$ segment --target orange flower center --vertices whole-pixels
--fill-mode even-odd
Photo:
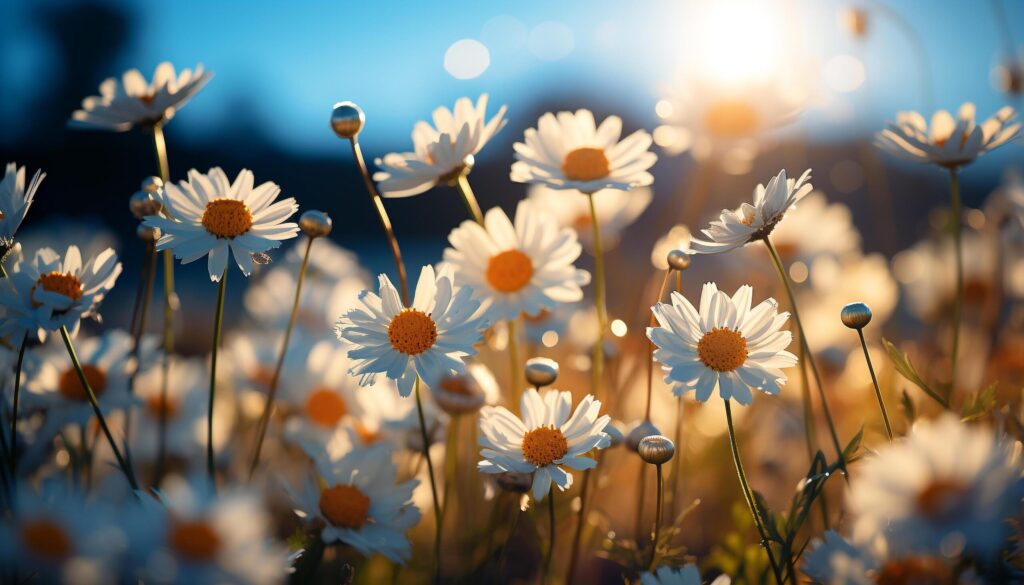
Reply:
[[[348,485],[338,485],[322,490],[318,505],[321,512],[331,524],[335,526],[357,530],[367,522],[370,503],[370,499],[356,487]]]
[[[610,165],[603,148],[584,147],[573,150],[566,155],[562,164],[562,171],[567,178],[574,181],[590,181],[600,179],[610,174]]]
[[[30,298],[33,296],[37,288],[41,288],[46,291],[56,293],[76,300],[82,297],[83,293],[83,286],[79,279],[71,273],[50,272],[40,276],[31,291]],[[32,305],[37,308],[40,304],[33,300]]]
[[[393,318],[388,327],[388,337],[394,349],[406,355],[418,355],[430,349],[436,341],[438,334],[436,324],[429,315],[417,309],[406,308]]]
[[[58,383],[58,390],[65,398],[73,400],[84,401],[88,399],[86,392],[75,369],[70,367],[60,375]],[[105,390],[107,383],[107,377],[103,370],[91,364],[83,364],[82,369],[89,386],[97,397]]]
[[[568,451],[568,445],[566,439],[560,430],[552,427],[540,427],[526,433],[521,444],[525,460],[538,467],[548,465],[566,455]]]
[[[725,138],[736,138],[751,135],[758,127],[758,113],[750,103],[739,100],[722,100],[712,105],[705,114],[704,119],[705,126],[712,134]]]
[[[326,388],[319,388],[310,393],[306,400],[305,411],[307,418],[312,422],[320,426],[330,428],[334,428],[347,412],[347,406],[341,396],[333,390]]]
[[[937,479],[929,484],[917,495],[916,502],[919,509],[925,516],[935,520],[941,520],[947,518],[956,513],[958,507],[962,501],[966,488],[961,484],[955,481],[947,479]]]
[[[533,265],[529,257],[521,251],[516,249],[511,249],[498,253],[490,258],[486,271],[487,282],[496,290],[505,293],[518,291],[528,284],[533,274]]]
[[[952,585],[956,583],[953,573],[947,565],[940,559],[932,557],[913,556],[905,558],[890,560],[883,564],[874,577],[874,581],[880,585]]]
[[[232,238],[244,234],[250,230],[253,224],[253,218],[246,204],[241,201],[230,199],[215,199],[208,203],[202,216],[201,223],[208,232],[220,238]]]
[[[153,418],[158,418],[170,419],[175,417],[179,409],[178,403],[168,398],[166,399],[159,394],[147,397],[145,404],[147,410]]]
[[[731,372],[743,365],[747,357],[746,339],[737,331],[726,328],[716,328],[704,334],[698,343],[697,349],[698,357],[707,367],[719,372]]]
[[[182,521],[176,520],[171,523],[169,539],[172,547],[182,556],[193,561],[208,561],[214,558],[221,546],[221,538],[208,522],[201,520]]]
[[[379,432],[369,429],[366,425],[361,422],[356,422],[355,426],[355,430],[361,442],[365,445],[369,445],[378,441],[381,437]]]
[[[72,541],[60,525],[50,520],[39,519],[23,522],[20,528],[21,541],[28,550],[39,556],[54,559],[61,559],[67,557],[72,551]]]

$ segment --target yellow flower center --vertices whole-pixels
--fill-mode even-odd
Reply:
[[[388,337],[394,349],[406,355],[418,355],[430,349],[436,341],[438,334],[436,325],[431,316],[417,309],[406,308],[393,318],[388,327]]]
[[[71,553],[72,543],[70,538],[60,525],[50,520],[43,519],[25,521],[20,528],[20,535],[22,543],[28,550],[37,555],[55,560],[65,558]]]
[[[923,515],[934,520],[942,520],[955,514],[967,490],[963,485],[955,481],[947,479],[936,479],[930,483],[917,495],[916,504]]]
[[[525,460],[538,467],[548,465],[566,455],[568,451],[568,445],[566,439],[560,430],[552,427],[540,427],[526,433],[523,438],[522,449]]]
[[[221,546],[221,538],[211,525],[203,520],[194,520],[186,521],[176,520],[171,523],[169,539],[172,548],[182,556],[193,561],[208,561],[214,559]]]
[[[319,388],[310,393],[306,400],[305,411],[307,418],[312,422],[320,426],[330,428],[334,428],[347,412],[347,406],[341,396],[333,390],[326,388]]]
[[[253,218],[248,208],[244,202],[232,199],[215,199],[208,203],[202,216],[201,223],[208,232],[220,238],[232,238],[244,234],[250,230],[253,224]]]
[[[56,293],[76,300],[82,297],[83,293],[83,285],[77,277],[70,273],[50,272],[40,276],[31,291],[30,298],[33,296],[37,288],[41,288],[46,291]],[[39,302],[34,301],[30,301],[34,307],[40,306]]]
[[[698,343],[697,349],[698,357],[708,368],[720,372],[731,372],[742,366],[747,357],[747,347],[745,338],[737,331],[726,328],[716,328],[704,334]]]
[[[77,372],[74,368],[70,368],[61,373],[58,382],[58,391],[66,398],[71,400],[86,401],[87,397],[84,386],[82,385]],[[90,364],[82,364],[82,370],[89,385],[95,395],[100,396],[106,388],[107,382],[107,377],[104,371],[98,367]]]
[[[562,164],[562,171],[567,178],[574,181],[590,181],[600,179],[609,175],[610,171],[609,162],[603,149],[590,147],[584,147],[573,150],[566,155]]]
[[[320,495],[319,504],[320,511],[327,519],[334,526],[358,530],[367,522],[370,503],[370,499],[356,487],[348,485],[337,485],[323,490]]]
[[[147,410],[153,418],[163,418],[167,420],[174,418],[178,412],[179,406],[177,402],[157,394],[146,398],[145,405]]]
[[[722,100],[712,105],[705,114],[704,119],[705,126],[710,133],[725,138],[736,138],[750,135],[758,128],[758,114],[756,110],[750,103],[740,100]]]
[[[516,249],[511,249],[498,253],[490,258],[486,271],[487,282],[496,290],[505,293],[516,292],[529,283],[533,273],[533,265],[529,257],[521,251]]]
[[[956,583],[953,573],[942,560],[934,557],[916,556],[912,556],[904,558],[891,560],[885,562],[874,577],[874,581],[879,585],[952,585]]]

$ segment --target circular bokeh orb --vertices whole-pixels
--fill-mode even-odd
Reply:
[[[566,57],[572,52],[575,46],[575,39],[572,30],[563,23],[554,21],[547,21],[538,25],[531,30],[529,37],[529,47],[534,56],[545,61],[555,61]]]
[[[444,57],[444,69],[456,79],[472,79],[478,77],[486,71],[490,64],[490,54],[488,49],[482,42],[472,39],[461,39],[452,44],[447,50]]]

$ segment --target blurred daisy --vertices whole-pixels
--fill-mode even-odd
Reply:
[[[387,447],[380,445],[353,450],[336,461],[317,457],[318,478],[307,478],[301,491],[288,490],[296,506],[296,513],[308,523],[317,522],[324,524],[320,536],[326,544],[340,542],[351,546],[364,556],[380,553],[393,562],[404,564],[412,555],[411,546],[405,533],[419,522],[421,512],[410,502],[418,481],[397,482],[397,471]]]
[[[168,121],[207,83],[212,76],[212,72],[205,72],[202,65],[197,65],[196,70],[185,69],[178,73],[170,62],[162,62],[156,68],[152,82],[148,82],[136,68],[124,73],[120,81],[113,77],[105,79],[99,86],[100,95],[87,97],[82,103],[82,109],[73,112],[70,126],[75,127],[120,131],[142,126],[150,126]]]
[[[598,127],[590,110],[581,109],[575,112],[546,113],[538,121],[538,127],[526,130],[524,142],[514,144],[516,162],[512,165],[511,180],[522,183],[543,184],[558,190],[577,190],[590,195],[604,188],[627,190],[635,186],[645,186],[653,183],[653,177],[647,170],[655,163],[657,156],[648,150],[652,142],[651,136],[644,130],[638,130],[621,141],[622,121],[618,116],[609,116]]]
[[[980,124],[976,124],[974,103],[965,103],[960,107],[956,120],[948,111],[940,110],[933,115],[930,127],[923,116],[917,112],[899,112],[895,123],[890,123],[888,128],[877,134],[875,143],[883,149],[899,157],[916,162],[933,163],[946,168],[955,168],[972,162],[978,157],[1018,137],[1021,124],[1013,121],[1017,114],[1011,106],[1004,106],[992,117]]]
[[[777,312],[777,302],[770,297],[751,309],[752,288],[747,285],[741,286],[731,298],[712,282],[703,286],[699,312],[687,299],[677,292],[671,294],[672,304],[660,303],[651,308],[660,326],[647,328],[647,335],[658,348],[653,354],[666,373],[665,382],[673,386],[673,392],[677,395],[693,390],[699,402],[706,402],[717,387],[722,398],[746,405],[752,401],[752,388],[776,395],[788,379],[781,369],[796,366],[798,358],[784,349],[792,342],[792,333],[781,329],[790,314]]]
[[[33,258],[38,251],[44,248],[51,248],[57,250],[64,250],[73,245],[78,247],[83,257],[96,257],[109,248],[117,252],[120,248],[119,236],[97,217],[74,217],[63,215],[57,215],[32,222],[18,233],[18,239],[24,258]]]
[[[885,542],[875,545],[849,542],[833,530],[824,532],[824,539],[813,539],[813,548],[804,557],[803,571],[816,582],[831,585],[872,585],[892,583],[925,584],[959,584],[966,585],[976,582],[968,577],[969,571],[958,578],[954,569],[941,555],[907,555],[901,556],[887,554]]]
[[[476,412],[486,404],[494,404],[499,400],[500,392],[497,380],[489,368],[481,363],[472,363],[467,366],[464,372],[452,375],[446,376],[431,389],[431,395],[440,408],[451,415],[456,415]]]
[[[682,224],[677,224],[671,228],[666,234],[658,239],[652,249],[651,258],[652,263],[656,269],[663,271],[669,269],[668,260],[668,254],[673,250],[689,251],[692,238],[691,232],[688,227]]]
[[[809,182],[811,169],[804,172],[798,180],[788,179],[784,169],[766,185],[759,184],[753,192],[753,204],[745,203],[735,210],[722,210],[719,220],[711,222],[709,228],[701,231],[709,240],[694,239],[691,243],[692,253],[721,253],[740,247],[750,242],[767,238],[783,218],[788,210],[813,189]]]
[[[0,250],[6,252],[13,243],[14,236],[33,202],[36,190],[47,175],[40,170],[36,171],[30,182],[26,186],[26,170],[25,166],[19,167],[14,163],[7,163],[3,179],[0,183]]]
[[[957,292],[955,266],[955,245],[947,238],[923,240],[893,257],[892,264],[894,274],[901,284],[909,302],[909,307],[914,315],[923,320],[945,318],[953,304]],[[963,264],[964,300],[967,306],[983,307],[994,298],[998,281],[996,276],[999,262],[997,241],[988,233],[965,230],[962,234],[963,258],[971,260]]]
[[[528,342],[549,347],[557,345],[559,339],[566,335],[570,321],[580,308],[582,303],[559,303],[553,310],[543,310],[534,314],[523,313],[523,330]],[[596,328],[593,336],[587,342],[591,345],[596,337]]]
[[[298,207],[293,197],[274,202],[281,190],[274,182],[266,182],[255,187],[253,173],[244,168],[232,184],[221,168],[214,167],[205,175],[193,169],[188,172],[188,181],[181,181],[176,185],[168,182],[158,196],[168,217],[148,216],[144,225],[160,229],[162,234],[157,243],[157,250],[171,249],[184,265],[207,255],[210,280],[218,282],[227,269],[229,251],[243,274],[247,276],[252,272],[254,263],[251,255],[279,247],[282,240],[293,238],[299,231],[297,224],[284,221],[297,211]]]
[[[360,377],[360,386],[373,386],[377,374],[383,374],[396,381],[401,396],[410,396],[417,376],[429,386],[435,385],[444,375],[463,371],[463,358],[476,353],[475,345],[482,341],[483,320],[476,316],[480,303],[472,298],[473,290],[464,286],[454,293],[453,277],[445,270],[436,276],[432,266],[425,266],[421,271],[411,307],[403,307],[398,291],[384,273],[379,276],[379,296],[370,291],[364,291],[359,295],[363,307],[351,310],[339,319],[336,328],[338,338],[355,346],[347,354],[354,364],[348,372]]]
[[[27,332],[43,341],[48,333],[66,327],[73,336],[77,332],[81,319],[97,315],[98,306],[112,287],[122,269],[114,250],[108,249],[84,263],[78,247],[70,245],[63,257],[51,248],[40,249],[32,259],[20,263],[7,280],[10,286],[0,287],[0,306],[6,309],[0,325],[0,334],[12,339],[19,338]]]
[[[451,183],[470,170],[474,163],[473,158],[507,123],[505,117],[506,107],[502,106],[494,117],[486,121],[487,94],[482,94],[475,105],[466,97],[458,98],[453,112],[442,106],[433,111],[433,125],[422,120],[415,125],[412,135],[414,152],[390,153],[375,162],[385,170],[373,174],[383,197],[405,197],[420,194],[440,183]]]
[[[961,547],[984,559],[996,559],[1012,531],[1007,519],[1018,513],[1024,489],[1019,458],[1014,456],[1012,445],[997,439],[993,431],[980,427],[970,427],[950,413],[936,420],[918,422],[907,437],[884,448],[865,460],[852,480],[849,501],[854,520],[854,534],[878,534],[884,531],[891,535],[889,541],[909,553],[938,554],[955,539]]]
[[[596,466],[595,460],[585,456],[588,451],[610,447],[610,436],[603,431],[610,421],[609,415],[598,416],[602,403],[590,395],[584,397],[573,413],[571,392],[550,390],[542,396],[532,388],[523,393],[520,406],[522,420],[502,406],[487,406],[480,411],[479,442],[483,459],[478,465],[481,472],[493,474],[506,472],[533,473],[532,493],[535,501],[542,501],[551,488],[553,482],[562,492],[572,486],[573,476],[565,468],[572,470],[586,470]]]
[[[640,585],[702,585],[702,580],[697,566],[693,564],[689,564],[677,569],[667,566],[658,567],[655,571],[645,572],[640,575]],[[729,577],[723,575],[713,581],[711,585],[728,585],[730,581]]]
[[[652,199],[652,190],[648,187],[635,187],[627,191],[608,189],[599,191],[593,194],[601,236],[601,243],[604,250],[610,250],[617,245],[624,230],[634,223],[639,216],[647,209]],[[588,198],[585,194],[554,189],[542,184],[530,186],[529,193],[529,200],[535,203],[536,208],[553,217],[560,226],[573,228],[581,242],[589,251],[593,252],[593,239],[592,220]]]
[[[579,301],[583,298],[582,285],[589,283],[589,273],[574,267],[573,263],[580,255],[581,247],[574,232],[569,228],[559,228],[556,222],[527,199],[517,205],[514,225],[501,208],[492,208],[486,214],[482,225],[468,219],[450,233],[449,240],[452,246],[444,251],[444,261],[453,268],[455,284],[460,287],[470,287],[493,321],[512,319],[521,313],[536,314],[545,309],[551,310],[559,303]]]

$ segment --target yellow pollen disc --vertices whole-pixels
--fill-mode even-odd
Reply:
[[[562,164],[562,171],[568,179],[575,181],[590,181],[600,179],[609,175],[610,171],[609,162],[602,148],[585,147],[573,150],[566,155]]]
[[[341,396],[331,389],[321,388],[310,393],[306,400],[305,411],[307,418],[312,422],[320,426],[330,428],[334,428],[347,412],[347,406]]]
[[[221,546],[221,538],[208,522],[201,520],[182,521],[178,520],[171,522],[169,540],[172,548],[185,558],[195,561],[208,561],[215,558]]]
[[[548,465],[566,455],[568,451],[568,444],[562,432],[558,429],[550,427],[540,427],[526,433],[522,442],[522,451],[526,460],[537,467]]]
[[[356,487],[348,485],[338,485],[322,490],[318,505],[321,512],[331,524],[335,526],[357,530],[367,522],[370,503],[370,499]]]
[[[246,204],[241,201],[230,199],[215,199],[208,203],[202,216],[201,223],[208,232],[220,238],[232,238],[244,234],[250,230],[253,224],[253,218]]]
[[[910,556],[903,558],[889,560],[883,564],[874,577],[874,581],[880,585],[948,585],[956,582],[953,573],[942,559],[924,556]]]
[[[433,347],[438,335],[436,324],[429,315],[416,309],[406,308],[393,318],[388,327],[388,337],[394,349],[406,355],[417,355],[424,352]]]
[[[930,518],[938,520],[944,519],[956,513],[957,509],[965,494],[966,490],[962,485],[954,481],[945,479],[937,479],[929,484],[917,495],[916,502],[921,513]]]
[[[746,339],[737,331],[726,328],[716,328],[704,334],[698,343],[697,349],[698,357],[708,368],[720,372],[728,372],[733,371],[743,365],[747,357]]]
[[[161,395],[156,394],[146,398],[145,405],[147,410],[153,418],[158,418],[170,419],[174,418],[178,411],[178,403],[169,398],[163,401]]]
[[[67,557],[72,551],[72,541],[61,526],[52,521],[44,519],[25,521],[20,528],[21,541],[28,550],[39,556],[54,559],[61,559]]]
[[[520,250],[512,249],[498,253],[490,258],[486,271],[487,282],[496,290],[505,293],[515,292],[521,289],[530,282],[533,272],[532,262],[528,256]]]
[[[41,288],[46,291],[56,293],[76,300],[82,297],[83,293],[83,286],[79,279],[71,273],[50,272],[40,276],[31,291],[30,298],[33,296],[37,288]],[[32,301],[32,306],[39,306],[38,302]]]
[[[77,372],[74,368],[70,368],[61,373],[58,382],[58,390],[65,398],[84,402],[88,399],[85,389],[82,385]],[[97,397],[101,395],[107,386],[107,376],[103,370],[91,364],[83,364],[82,369],[91,389]]]
[[[723,100],[712,105],[706,112],[704,118],[704,125],[710,133],[725,138],[736,138],[750,135],[754,133],[758,127],[758,114],[756,110],[750,103],[739,100]]]

